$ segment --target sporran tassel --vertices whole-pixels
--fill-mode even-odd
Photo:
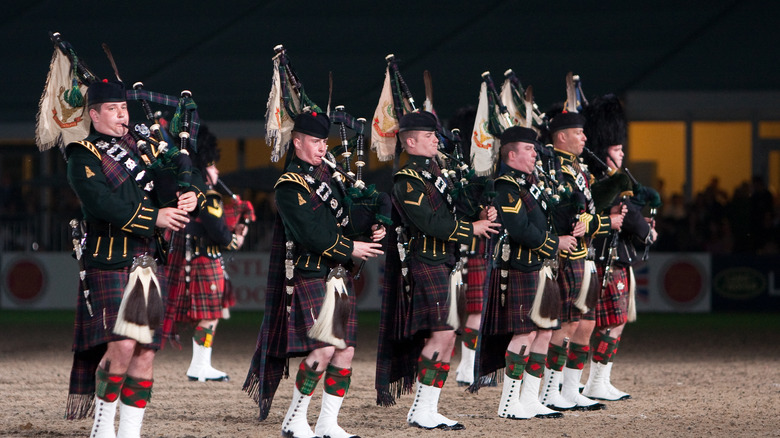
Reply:
[[[344,301],[348,307],[349,301],[348,292],[344,280],[346,276],[346,272],[343,267],[339,265],[331,271],[326,282],[326,291],[322,306],[316,320],[307,333],[309,337],[331,344],[340,349],[346,348],[346,343],[343,336],[338,338],[336,331],[346,334],[346,321],[349,317],[349,309],[344,310]],[[343,321],[338,329],[336,327],[336,320],[337,312]],[[339,306],[338,312],[336,311],[337,301]]]
[[[163,318],[164,307],[161,296],[159,283],[155,274],[156,270],[156,264],[153,258],[147,255],[135,257],[131,268],[128,283],[125,289],[115,325],[113,333],[131,338],[143,344],[152,343],[154,331],[160,324]]]
[[[627,313],[628,322],[632,322],[636,321],[637,317],[636,310],[636,299],[635,295],[636,291],[636,281],[633,269],[630,265],[628,270],[629,282],[628,310]]]
[[[558,319],[560,312],[561,303],[560,290],[552,274],[552,270],[550,266],[543,266],[538,275],[538,283],[530,313],[530,318],[539,328],[546,329],[555,328],[558,324]]]
[[[583,274],[582,284],[574,304],[583,314],[588,312],[590,308],[588,305],[591,300],[587,298],[595,282],[597,288],[598,286],[597,276],[595,273],[595,261],[586,259]],[[596,299],[599,298],[597,294]]]
[[[461,264],[459,262],[450,274],[448,301],[448,311],[447,324],[453,327],[453,330],[458,330],[460,327],[460,319],[458,311],[459,309],[459,289],[464,289],[464,284],[462,279]],[[465,299],[465,292],[463,292],[464,297]]]

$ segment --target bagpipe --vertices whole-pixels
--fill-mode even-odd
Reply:
[[[256,222],[256,216],[254,208],[251,202],[242,199],[232,191],[228,187],[220,178],[216,182],[229,197],[229,200],[223,201],[223,209],[225,221],[228,229],[235,231],[238,224],[242,224],[247,227],[250,223]]]
[[[350,235],[366,234],[374,225],[388,225],[392,223],[390,216],[391,206],[389,196],[376,190],[375,185],[363,182],[363,169],[366,163],[365,150],[366,120],[362,118],[357,118],[346,112],[344,106],[338,106],[332,111],[327,112],[332,123],[339,126],[340,144],[323,157],[323,162],[333,171],[333,177],[342,192],[344,204],[351,216],[345,234]],[[268,103],[266,136],[269,146],[273,147],[272,160],[277,159],[288,150],[295,118],[302,112],[308,110],[323,112],[321,108],[305,94],[304,86],[292,65],[284,45],[277,45],[274,49],[274,81]],[[356,157],[355,163],[356,171],[352,171],[352,156]],[[350,139],[347,132],[348,127],[355,135]],[[338,162],[334,156],[341,156],[344,161]]]
[[[442,171],[442,176],[448,180],[453,200],[458,204],[457,208],[467,216],[475,215],[481,206],[490,204],[490,200],[484,198],[493,192],[489,189],[489,180],[483,176],[478,175],[464,159],[460,131],[456,129],[448,130],[442,125],[440,119],[436,117],[437,124],[436,129],[439,145],[436,158]],[[377,139],[376,134],[378,125],[386,126],[391,124],[397,132],[400,119],[407,113],[418,111],[414,98],[398,66],[398,60],[392,53],[385,57],[387,64],[385,84],[374,117],[374,129],[371,142]],[[424,77],[426,99],[424,103],[425,110],[436,115],[433,103],[431,73],[425,70]],[[394,134],[395,165],[397,169],[401,148],[400,141]],[[387,111],[387,103],[391,99],[393,111]],[[372,148],[381,156],[379,148],[372,143]],[[382,118],[391,118],[392,122],[381,122]]]
[[[162,206],[175,205],[177,191],[186,191],[191,185],[192,164],[188,155],[190,151],[197,151],[197,133],[200,124],[196,105],[190,92],[185,89],[179,98],[163,94],[144,90],[142,82],[136,82],[131,89],[125,89],[127,101],[139,101],[151,126],[141,123],[127,126],[129,135],[135,140],[140,156],[153,175],[146,175],[138,184],[145,185],[152,180]],[[57,32],[50,32],[49,36],[55,47],[55,59],[59,53],[64,55],[69,63],[70,74],[66,81],[71,85],[64,93],[55,95],[49,94],[50,82],[64,79],[56,75],[54,61],[47,82],[47,86],[41,99],[41,112],[43,112],[45,100],[56,99],[65,100],[72,108],[83,108],[86,102],[83,96],[87,86],[101,80],[77,54],[72,45]],[[162,112],[152,113],[150,102],[177,109],[168,129],[161,128],[160,116]],[[104,42],[102,46],[114,71],[117,81],[123,83],[114,59],[108,46]],[[81,122],[86,123],[87,132],[72,141],[84,139],[89,130],[89,117],[85,114]],[[59,133],[58,142],[61,149],[67,144],[67,137]],[[39,113],[38,131],[42,129],[52,130],[51,126],[43,127],[40,120],[45,114]],[[58,130],[63,131],[71,127],[60,124]],[[170,138],[178,138],[179,142],[174,143]],[[36,138],[45,134],[36,132]]]
[[[367,185],[363,180],[363,169],[366,163],[365,142],[366,120],[362,118],[357,118],[346,112],[344,106],[340,105],[328,114],[331,121],[339,126],[340,145],[333,149],[323,160],[335,173],[339,185],[344,193],[344,204],[350,214],[350,221],[344,234],[353,235],[363,234],[375,225],[392,225],[391,212],[392,206],[390,198],[387,193],[377,191],[374,184]],[[356,172],[352,171],[351,155],[356,157],[355,162]],[[347,136],[347,127],[356,133],[351,139]],[[341,156],[343,160],[339,163],[335,160],[334,156]]]

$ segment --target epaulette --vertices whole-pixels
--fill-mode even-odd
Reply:
[[[275,189],[279,184],[286,182],[291,182],[296,183],[304,187],[307,192],[312,192],[308,184],[305,180],[302,175],[294,172],[287,172],[280,176],[274,186]]]
[[[507,174],[506,174],[499,176],[495,181],[495,182],[502,181],[509,182],[517,186],[520,186],[516,179],[512,176]]]
[[[571,176],[576,178],[577,174],[576,170],[570,165],[562,165],[561,167],[561,171]]]
[[[84,140],[80,141],[76,141],[69,144],[77,144],[81,145],[91,152],[100,160],[102,159],[100,152],[94,144],[88,141]]]
[[[418,179],[424,183],[425,182],[418,172],[413,169],[407,168],[406,168],[399,170],[394,176],[394,178],[400,176],[407,176]]]
[[[509,174],[505,174],[495,179],[495,183],[502,181],[511,183],[518,188],[521,196],[525,196],[529,190],[526,186],[519,183],[516,178]]]

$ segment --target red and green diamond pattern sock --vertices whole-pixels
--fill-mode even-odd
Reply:
[[[533,353],[533,352],[529,355],[527,364],[525,370],[528,374],[532,376],[541,378],[544,372],[546,360],[547,355],[542,353]]]
[[[146,407],[151,397],[153,383],[153,379],[134,378],[134,377],[128,375],[121,390],[121,395],[120,399],[123,404],[142,409]]]
[[[352,368],[340,368],[329,364],[326,369],[324,380],[324,391],[328,394],[340,397],[344,397],[349,389],[352,372]]]
[[[211,347],[213,340],[213,331],[211,328],[207,328],[199,326],[197,326],[194,333],[193,338],[197,344],[208,348]]]
[[[427,358],[421,355],[418,361],[417,370],[418,368],[418,379],[422,385],[432,386],[442,365],[442,361],[435,361]]]
[[[303,359],[300,365],[296,377],[295,385],[302,394],[308,396],[312,395],[315,389],[317,384],[324,373],[324,371],[319,372],[307,365]]]
[[[595,362],[604,364],[608,363],[614,351],[617,341],[617,339],[609,337],[608,335],[602,332],[597,332],[594,336],[594,347],[592,359]]]
[[[450,363],[440,362],[439,361],[440,365],[439,370],[436,374],[434,379],[433,386],[440,388],[442,388],[447,379],[450,368]]]
[[[615,339],[615,340],[611,353],[610,353],[608,361],[612,362],[618,351],[618,347],[621,340],[621,336]]]
[[[96,389],[95,393],[98,398],[110,402],[116,401],[120,396],[121,389],[126,378],[126,374],[110,374],[98,366],[96,373]]]
[[[588,358],[588,355],[590,351],[590,346],[574,343],[572,342],[569,347],[569,351],[566,363],[567,368],[582,370],[583,369]]]
[[[465,347],[471,350],[476,350],[479,336],[480,333],[479,330],[473,329],[466,327],[463,332],[462,336],[462,340]]]
[[[558,346],[551,343],[548,348],[547,361],[546,366],[554,371],[562,371],[563,367],[566,362],[567,352],[567,348],[562,346]]]
[[[516,380],[520,380],[526,367],[528,356],[520,356],[519,354],[507,351],[505,355],[505,373],[507,377]]]

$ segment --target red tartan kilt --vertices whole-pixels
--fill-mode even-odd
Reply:
[[[204,256],[194,258],[191,262],[191,279],[188,292],[185,276],[184,264],[176,265],[171,271],[169,278],[169,296],[167,313],[175,322],[217,319],[222,318],[222,299],[224,288],[224,276],[220,262]]]
[[[613,279],[608,285],[599,298],[595,313],[597,327],[604,327],[620,325],[627,322],[629,291],[629,286],[628,271],[626,267],[613,266]],[[604,268],[598,265],[599,281],[600,285],[603,278],[604,272]]]
[[[487,270],[487,261],[482,254],[475,254],[468,257],[466,265],[467,270],[466,283],[467,281],[466,300],[466,312],[469,314],[481,313],[482,309],[484,294],[485,282]]]
[[[512,335],[529,333],[537,329],[530,317],[530,310],[535,296],[538,283],[538,271],[532,272],[523,272],[516,270],[509,270],[507,289],[503,305],[501,301],[500,278],[500,268],[492,269],[488,301],[483,324],[483,332],[491,335],[512,334]]]
[[[86,272],[86,281],[89,288],[93,312],[93,316],[89,315],[84,299],[82,286],[79,281],[79,295],[77,299],[77,309],[74,327],[74,334],[73,351],[83,351],[105,343],[123,340],[128,338],[114,334],[113,330],[122,298],[129,276],[129,267],[121,269],[115,270],[102,270],[90,268]],[[158,264],[157,271],[157,279],[160,284],[163,301],[166,297],[166,267]],[[160,348],[162,336],[162,326],[156,329],[152,344],[146,344],[146,346],[155,350]]]
[[[309,352],[315,349],[331,346],[331,344],[315,340],[309,337],[307,333],[314,323],[322,306],[326,289],[326,283],[324,278],[302,278],[296,274],[294,281],[294,289],[287,331],[287,350],[288,354]],[[346,344],[352,347],[356,346],[357,315],[356,304],[351,277],[350,276],[347,285],[350,296],[351,309],[347,326]]]
[[[448,314],[449,276],[453,266],[446,263],[439,265],[429,265],[420,261],[413,255],[409,260],[409,268],[413,281],[412,300],[404,334],[409,338],[421,331],[442,331],[453,330],[453,327],[447,324]]]

